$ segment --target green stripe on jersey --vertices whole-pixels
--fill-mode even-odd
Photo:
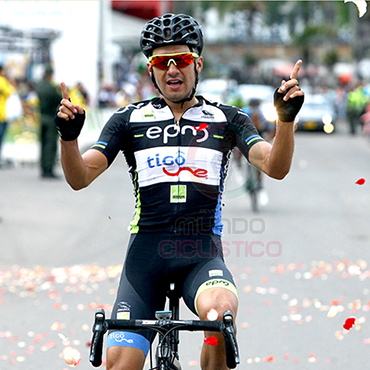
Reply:
[[[140,219],[141,213],[141,206],[140,191],[138,186],[137,188],[136,199],[135,214],[134,218],[130,223],[130,233],[133,234],[137,234],[139,231],[139,226],[138,224]],[[138,176],[138,175],[136,171],[135,172],[135,176],[134,181],[136,184]]]

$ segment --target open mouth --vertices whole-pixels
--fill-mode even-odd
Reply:
[[[184,83],[180,80],[168,80],[167,83],[167,85],[171,87],[172,88],[178,88]]]

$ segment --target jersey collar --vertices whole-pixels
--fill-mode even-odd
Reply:
[[[163,98],[159,97],[156,97],[152,99],[152,106],[156,109],[162,109],[168,106],[166,102]],[[190,109],[194,107],[202,106],[203,104],[204,99],[203,97],[199,95],[199,97],[197,94],[196,98],[198,99],[198,103],[189,108]]]

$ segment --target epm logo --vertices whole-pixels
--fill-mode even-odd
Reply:
[[[163,129],[159,126],[152,126],[146,131],[145,136],[149,139],[153,140],[157,139],[162,138],[163,144],[167,144],[170,138],[175,138],[180,134],[185,135],[187,131],[190,131],[194,137],[200,137],[196,139],[197,144],[203,142],[207,140],[209,136],[208,129],[207,131],[208,126],[206,123],[202,123],[198,126],[183,125],[181,128],[179,124],[173,124],[165,126]]]

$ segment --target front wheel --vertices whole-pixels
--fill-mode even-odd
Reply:
[[[254,212],[258,212],[258,197],[257,190],[253,189],[249,192],[250,194],[252,210]]]

